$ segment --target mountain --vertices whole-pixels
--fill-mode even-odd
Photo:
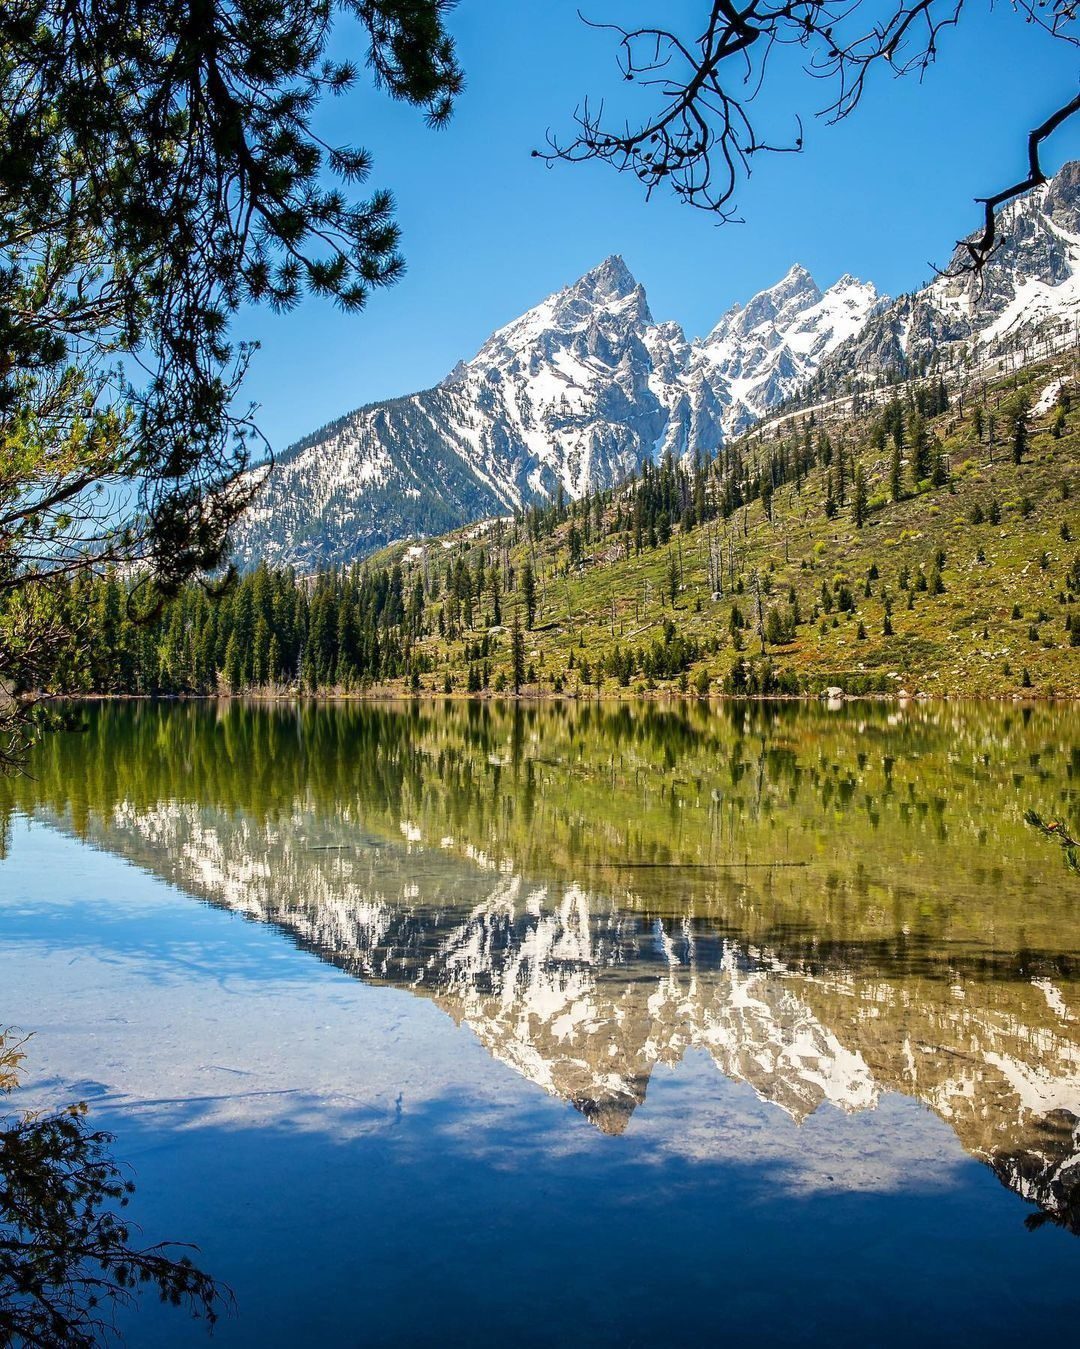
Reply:
[[[968,251],[961,242],[937,277],[921,290],[879,307],[860,329],[821,362],[819,382],[826,387],[851,374],[908,374],[933,356],[940,363],[980,364],[1005,354],[1017,355],[1020,363],[1075,341],[1080,320],[1080,160],[1066,164],[1052,180],[1002,208],[997,217],[998,245],[979,276],[970,272]]]
[[[711,451],[804,384],[827,354],[859,328],[879,301],[873,286],[845,277],[823,293],[806,270],[795,266],[776,285],[729,311],[705,338],[690,342],[676,322],[655,323],[644,291],[620,257],[612,257],[492,335],[472,360],[458,363],[439,387],[366,406],[312,434],[283,453],[257,502],[236,533],[236,552],[245,561],[290,562],[304,567],[353,560],[401,537],[435,534],[486,515],[504,513],[563,492],[572,497],[612,483],[665,452]]]
[[[732,307],[705,339],[694,342],[684,382],[693,390],[706,383],[715,391],[724,408],[720,423],[725,436],[737,435],[805,384],[831,352],[861,331],[867,319],[881,303],[873,285],[845,275],[823,294],[805,268],[797,264],[773,287],[755,296],[747,305]],[[704,428],[691,427],[685,443],[711,449],[717,445],[703,443]]]
[[[987,365],[1004,355],[1020,364],[1076,340],[1080,327],[1080,165],[1076,162],[998,213],[999,246],[978,277],[963,268],[968,252],[959,244],[948,264],[926,287],[894,301],[879,297],[873,286],[846,275],[823,293],[803,266],[793,266],[778,283],[728,311],[705,337],[690,341],[676,322],[655,322],[642,287],[616,255],[492,335],[472,360],[461,363],[434,389],[361,408],[284,451],[262,495],[235,535],[238,558],[311,567],[361,558],[393,540],[440,532],[565,492],[570,498],[617,482],[647,460],[714,450],[798,393],[803,399],[834,395],[856,375],[875,383],[922,371],[932,358],[939,369]]]

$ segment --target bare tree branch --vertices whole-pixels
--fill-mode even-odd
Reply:
[[[791,136],[778,142],[758,134],[750,113],[766,83],[769,58],[777,46],[801,49],[807,74],[830,85],[830,96],[816,114],[835,124],[856,111],[875,71],[883,67],[896,77],[923,77],[936,60],[945,33],[958,27],[965,14],[965,0],[905,0],[879,13],[865,0],[709,0],[703,5],[703,28],[692,40],[669,28],[647,26],[631,28],[582,20],[592,28],[613,33],[617,40],[616,58],[624,82],[643,90],[653,101],[640,121],[609,121],[607,102],[585,99],[575,114],[576,134],[565,140],[549,130],[545,149],[532,152],[547,163],[598,160],[638,177],[648,198],[662,185],[688,204],[713,213],[722,221],[737,218],[733,198],[742,179],[751,175],[753,156],[762,153],[797,153],[803,148],[803,122],[795,111]],[[1080,108],[1080,95],[1065,103],[1028,137],[1029,174],[1022,181],[977,202],[984,207],[983,235],[963,243],[970,260],[965,270],[981,271],[996,240],[995,209],[1046,180],[1038,158],[1042,143]],[[1012,11],[1026,22],[1038,25],[1053,39],[1076,44],[1077,0],[1013,0]]]
[[[989,197],[976,199],[984,208],[984,229],[980,238],[961,241],[971,258],[972,270],[980,271],[993,252],[997,236],[996,212],[998,208],[1033,188],[1048,181],[1040,163],[1040,154],[1043,143],[1068,119],[1080,112],[1080,93],[1062,106],[1028,135],[1028,173],[1025,178]]]

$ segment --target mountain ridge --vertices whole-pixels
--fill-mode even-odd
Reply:
[[[674,320],[655,321],[644,287],[616,253],[493,332],[470,360],[459,360],[441,382],[426,390],[366,404],[296,442],[280,456],[266,487],[235,533],[236,556],[243,563],[291,564],[306,570],[356,561],[400,539],[428,536],[564,495],[573,499],[622,481],[648,461],[712,454],[772,412],[866,384],[874,387],[937,369],[970,369],[997,353],[1025,362],[1080,331],[1080,161],[999,212],[1002,242],[978,277],[964,271],[965,246],[958,244],[947,267],[924,287],[893,300],[847,272],[823,291],[801,263],[744,303],[730,306],[706,335],[690,339]]]
[[[1019,352],[1023,364],[1040,345],[1074,334],[1080,321],[1080,161],[1070,161],[1052,179],[1002,208],[997,217],[1000,242],[981,273],[972,273],[965,240],[956,244],[947,263],[927,284],[888,303],[869,316],[863,330],[824,359],[817,378],[826,385],[862,371],[877,375],[890,369],[905,377],[917,372],[921,361],[954,357],[971,366],[998,352]]]
[[[792,394],[852,326],[837,327],[836,315],[846,304],[849,315],[881,301],[873,287],[846,276],[823,292],[803,266],[796,264],[772,287],[729,309],[705,337],[690,340],[676,321],[655,321],[643,286],[614,253],[576,280],[493,332],[470,361],[458,361],[443,380],[426,390],[368,403],[302,438],[281,455],[263,493],[239,527],[236,542],[240,559],[313,565],[350,561],[401,537],[437,533],[487,515],[518,510],[534,501],[608,486],[665,453],[713,452],[779,398]]]

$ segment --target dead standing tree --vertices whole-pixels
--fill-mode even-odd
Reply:
[[[645,89],[651,102],[637,122],[609,120],[606,104],[586,99],[575,115],[576,132],[566,140],[549,131],[546,149],[532,152],[549,162],[599,160],[638,177],[650,197],[657,188],[667,188],[683,201],[727,220],[737,217],[733,199],[741,180],[749,175],[754,157],[762,153],[798,153],[803,147],[803,123],[796,114],[791,138],[777,144],[759,135],[750,112],[767,79],[770,59],[778,48],[800,48],[807,72],[828,87],[826,102],[815,112],[833,123],[844,119],[858,108],[870,77],[881,67],[896,76],[923,76],[936,60],[942,35],[965,18],[965,0],[924,0],[880,6],[867,0],[752,0],[741,6],[730,0],[702,0],[704,27],[696,38],[686,38],[666,27],[589,24],[615,34],[622,79]],[[995,209],[1047,180],[1039,158],[1044,142],[1080,108],[1080,94],[1065,100],[1028,135],[1026,177],[978,200],[984,211],[983,231],[962,242],[970,260],[967,268],[978,273],[996,247]],[[1077,0],[1014,0],[1011,8],[1023,22],[1037,24],[1051,38],[1076,45]]]

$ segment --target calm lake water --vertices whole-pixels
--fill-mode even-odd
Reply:
[[[214,1345],[703,1345],[745,1336],[758,1345],[1012,1344],[1032,1335],[1074,1341],[1080,1307],[1080,885],[1059,845],[1024,822],[1028,809],[1080,831],[1080,713],[1075,708],[722,705],[709,707],[418,705],[273,708],[235,704],[89,706],[85,732],[50,736],[21,780],[0,782],[0,1022],[34,1031],[24,1105],[86,1099],[139,1183],[134,1208],[146,1240],[187,1239],[238,1298]],[[201,1327],[149,1300],[122,1324],[130,1345],[203,1345]]]

